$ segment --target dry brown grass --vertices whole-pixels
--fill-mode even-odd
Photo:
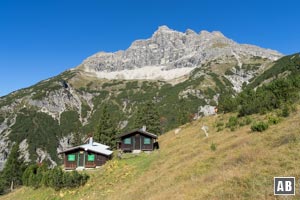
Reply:
[[[42,189],[34,190],[24,187],[12,193],[2,197],[2,199],[103,199],[118,200],[147,199],[152,200],[160,199],[164,200],[168,199],[177,200],[188,199],[276,199],[273,193],[273,176],[295,176],[296,180],[300,180],[300,113],[294,113],[289,118],[283,119],[278,125],[273,125],[263,133],[252,133],[249,125],[237,128],[234,132],[226,129],[217,133],[215,125],[219,120],[228,121],[229,115],[207,117],[183,126],[181,131],[176,135],[171,131],[159,137],[160,150],[149,155],[145,154],[127,159],[110,161],[103,169],[90,171],[91,179],[85,186],[74,190],[64,190],[57,192],[50,189]],[[209,127],[209,136],[207,139],[201,129],[203,124]],[[300,199],[299,187],[297,183],[296,196],[287,199]],[[256,119],[266,119],[268,116],[251,116]],[[212,142],[217,146],[216,150],[212,151],[210,147]]]

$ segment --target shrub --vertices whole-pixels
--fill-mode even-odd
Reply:
[[[246,116],[244,119],[245,124],[247,125],[251,124],[252,120],[249,116]]]
[[[216,151],[217,147],[216,144],[212,142],[210,148],[212,151]]]
[[[64,172],[60,167],[56,167],[52,169],[48,169],[46,165],[39,166],[37,165],[30,165],[25,171],[22,178],[24,185],[29,186],[34,188],[38,188],[42,186],[54,188],[55,190],[59,190],[63,188],[70,188],[77,187],[81,186],[85,184],[89,178],[89,176],[85,174],[81,174],[76,171],[68,172]]]
[[[262,121],[258,122],[256,122],[251,126],[251,130],[254,132],[262,132],[266,130],[267,128],[268,130],[269,125],[266,123]]]
[[[222,120],[224,119],[221,119],[221,121],[217,121],[215,127],[216,125],[217,131],[217,132],[222,131],[224,128],[224,122]]]
[[[284,105],[283,109],[282,107],[282,114],[281,112],[282,117],[288,117],[290,114],[290,110],[288,106],[287,105]]]
[[[252,120],[249,116],[244,117],[240,122],[239,120],[239,126],[243,126],[251,124]]]
[[[220,94],[219,100],[219,104],[218,106],[219,112],[226,112],[224,113],[232,112],[236,111],[238,106],[237,105],[237,99],[228,94],[222,94],[221,96]]]
[[[229,119],[227,124],[226,125],[227,128],[230,128],[231,131],[234,131],[236,128],[238,124],[238,118],[235,116],[231,116]]]
[[[59,189],[63,188],[64,184],[63,186],[63,173],[64,173],[60,167],[56,167],[51,170],[50,171],[50,176],[47,178],[51,178],[49,180],[49,186],[55,189],[55,190],[59,190]]]
[[[5,188],[5,181],[0,175],[0,195],[3,194],[4,194]]]
[[[274,124],[278,124],[280,120],[277,116],[274,116],[272,115],[268,117],[268,124],[273,125]]]

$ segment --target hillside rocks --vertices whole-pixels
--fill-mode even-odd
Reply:
[[[42,112],[44,112],[50,115],[55,119],[59,119],[61,113],[65,111],[67,107],[73,108],[76,110],[81,110],[81,103],[80,98],[73,92],[69,92],[73,90],[60,89],[58,90],[52,91],[46,96],[42,99],[38,100],[30,99],[28,100],[28,104],[40,108]]]
[[[255,57],[261,57],[271,60],[275,60],[283,55],[273,50],[265,49],[251,45],[241,45],[227,38],[220,32],[215,32],[202,31],[198,34],[189,29],[184,33],[170,29],[166,26],[162,26],[148,39],[134,41],[128,49],[124,51],[119,51],[112,53],[100,52],[86,59],[82,64],[80,68],[100,78],[113,79],[149,79],[170,80],[187,74],[195,68],[200,66],[212,60],[219,58],[224,58],[232,55],[238,58],[240,56]]]
[[[44,163],[42,162],[46,160],[50,161],[50,163],[49,167],[53,168],[53,167],[57,166],[57,163],[54,161],[52,159],[48,152],[40,148],[37,148],[36,151],[37,157],[38,155],[36,162],[39,163]]]
[[[20,158],[24,160],[24,162],[29,163],[31,161],[29,157],[30,157],[30,155],[28,149],[29,145],[28,144],[27,139],[24,139],[19,145]]]

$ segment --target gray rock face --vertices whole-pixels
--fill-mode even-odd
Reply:
[[[81,107],[81,102],[78,96],[73,92],[72,88],[67,89],[69,90],[63,89],[58,90],[54,91],[51,91],[48,96],[41,100],[36,100],[30,99],[28,100],[28,104],[37,107],[41,109],[41,112],[44,112],[50,115],[55,119],[59,119],[61,113],[65,111],[68,106],[75,109],[75,110],[79,110],[79,114],[80,113]]]
[[[29,145],[28,144],[27,139],[24,139],[19,145],[20,158],[24,160],[24,162],[30,163],[29,162],[31,161],[29,157],[30,157],[30,155],[28,149]]]
[[[52,168],[58,165],[57,164],[57,163],[51,159],[51,157],[48,152],[40,148],[37,148],[36,152],[38,157],[37,158],[36,162],[38,163],[42,163],[45,160],[51,161],[49,162],[51,163],[49,167]]]
[[[229,56],[256,56],[266,58],[274,61],[283,55],[273,50],[265,49],[251,45],[238,44],[232,40],[227,38],[220,32],[212,32],[202,31],[198,34],[189,29],[184,33],[172,30],[165,26],[161,26],[152,36],[151,38],[144,40],[135,40],[128,49],[124,51],[120,51],[113,53],[100,52],[86,59],[82,64],[84,71],[95,73],[100,78],[116,79],[118,78],[135,79],[139,77],[143,77],[146,79],[172,79],[190,72],[193,68],[198,67],[207,62],[217,58]],[[143,75],[148,71],[158,67],[162,72],[167,71],[171,74],[171,71],[178,70],[171,76],[163,73],[159,76],[157,76],[157,70],[151,74]],[[117,73],[107,74],[109,72],[115,72],[127,70],[133,71],[142,68],[146,69],[135,73],[130,73],[124,76]],[[179,71],[178,69],[188,69]],[[153,68],[144,68],[149,66]]]

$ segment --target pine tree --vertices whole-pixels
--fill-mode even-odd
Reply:
[[[160,119],[159,113],[154,103],[150,102],[147,102],[137,110],[136,116],[135,118],[134,125],[136,128],[140,128],[144,126],[144,124],[147,128],[147,131],[157,134],[160,134],[161,130]]]
[[[101,112],[98,125],[95,132],[95,137],[94,135],[95,140],[101,143],[109,146],[112,148],[114,148],[116,144],[116,142],[115,137],[117,132],[114,124],[112,121],[111,116],[108,110],[108,106],[106,105],[105,104]]]
[[[178,114],[177,115],[177,123],[180,125],[182,125],[188,122],[189,120],[189,114],[185,105],[185,104],[184,100],[180,100],[177,105],[176,108]]]
[[[73,146],[77,146],[82,144],[82,134],[81,134],[79,129],[76,129],[78,130],[73,133],[73,138],[71,142],[71,143]]]
[[[20,160],[19,159],[20,154],[19,151],[19,144],[14,144],[12,148],[11,152],[7,160],[4,168],[2,174],[2,176],[6,182],[6,186],[10,186],[11,191],[13,190],[15,186],[20,185],[21,185],[22,181],[22,176],[24,169],[23,165],[21,164],[24,163]]]

